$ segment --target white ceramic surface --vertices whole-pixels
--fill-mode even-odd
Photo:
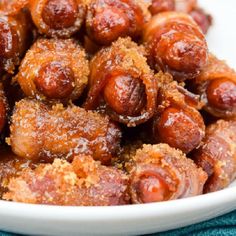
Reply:
[[[214,193],[186,199],[161,203],[112,207],[64,207],[20,204],[16,203],[0,201],[0,229],[18,233],[41,235],[128,235],[151,233],[168,230],[188,225],[206,220],[221,215],[230,211],[236,209],[236,187],[231,186],[230,188]],[[214,15],[214,26],[209,33],[208,38],[210,49],[219,57],[228,61],[232,66],[236,68],[236,32],[235,28],[236,20],[236,0],[200,0],[201,5]]]

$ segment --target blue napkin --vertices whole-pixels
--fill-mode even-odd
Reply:
[[[153,234],[149,236],[202,236],[235,236],[236,234],[236,211],[227,214],[208,221],[201,223],[182,228],[179,229],[166,232]],[[16,234],[12,234],[8,233],[0,232],[0,236],[16,236]]]
[[[235,236],[236,234],[236,211],[227,214],[213,219],[205,222],[178,229],[161,233],[157,233],[152,235],[153,236]]]
[[[16,234],[13,234],[4,232],[0,232],[0,236],[16,236]]]

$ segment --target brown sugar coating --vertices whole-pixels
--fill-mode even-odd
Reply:
[[[13,154],[10,149],[5,149],[5,147],[1,147],[0,152],[0,198],[1,199],[3,194],[8,190],[7,188],[10,178],[15,177],[17,176],[19,172],[26,168],[34,167],[34,165],[31,161],[26,159],[20,158]]]
[[[20,64],[20,60],[23,55],[27,49],[31,40],[31,34],[32,34],[30,30],[32,25],[28,13],[25,11],[19,10],[9,11],[5,8],[8,6],[6,2],[4,5],[0,5],[0,55],[1,59],[0,64],[0,69],[9,73],[13,74],[16,66]]]
[[[212,192],[220,190],[228,186],[236,177],[236,120],[226,121],[222,120],[218,120],[217,122],[209,126],[206,131],[206,136],[203,141],[202,145],[194,152],[192,156],[197,165],[203,168],[208,174],[209,178],[204,187],[204,192]]]
[[[203,103],[205,104],[204,109],[208,112],[214,116],[221,118],[229,118],[236,117],[236,72],[231,68],[223,61],[218,59],[214,55],[210,54],[208,63],[203,69],[200,75],[195,79],[194,84],[194,89],[201,97]]]
[[[120,37],[129,36],[133,38],[136,38],[142,35],[143,26],[150,18],[150,14],[148,11],[148,3],[143,0],[90,0],[88,4],[88,10],[86,20],[86,26],[87,32],[90,38],[99,44],[104,45],[108,45]]]
[[[169,144],[172,147],[177,148],[181,150],[186,153],[188,153],[200,145],[201,141],[205,135],[205,128],[204,121],[201,115],[197,109],[201,107],[198,96],[192,94],[182,87],[175,81],[172,81],[171,75],[160,73],[158,75],[159,80],[165,80],[161,84],[159,92],[157,112],[153,120],[152,132],[154,140],[154,142],[161,142]]]
[[[57,157],[71,159],[78,153],[93,155],[94,159],[99,160],[105,164],[109,163],[113,155],[115,155],[119,148],[121,133],[119,129],[114,123],[110,122],[108,116],[102,116],[94,112],[88,111],[88,112],[81,108],[71,105],[64,109],[63,104],[47,105],[36,100],[24,99],[17,103],[12,118],[12,122],[10,128],[11,132],[9,141],[14,153],[24,158],[37,161],[42,160],[50,161]]]
[[[77,156],[71,164],[65,161],[57,159],[51,164],[41,165],[34,170],[26,169],[16,178],[11,179],[8,186],[9,192],[4,195],[4,199],[20,202],[40,204],[79,206],[106,206],[127,204],[129,202],[129,198],[127,192],[128,179],[126,175],[119,170],[112,167],[108,167],[102,166],[99,162],[95,162],[90,156],[82,156]]]
[[[38,39],[33,45],[24,58],[19,69],[16,79],[20,85],[26,96],[27,96],[45,99],[74,100],[79,98],[87,84],[89,72],[88,63],[84,50],[80,46],[70,39],[65,40],[61,39]]]
[[[133,158],[134,160],[134,164],[133,168],[130,172],[130,190],[132,203],[143,203],[156,202],[177,199],[198,195],[202,193],[203,186],[207,178],[206,174],[202,169],[197,167],[192,160],[188,159],[182,152],[171,147],[166,144],[161,144],[157,145],[144,145],[143,148],[138,150]]]
[[[177,12],[163,12],[153,17],[146,25],[143,38],[147,48],[148,52],[149,63],[158,71],[160,70],[171,73],[176,80],[182,81],[188,79],[193,79],[197,75],[198,75],[207,62],[208,56],[208,50],[205,38],[198,26],[190,16],[186,14]]]
[[[128,126],[135,126],[146,121],[152,117],[153,115],[156,104],[157,90],[156,80],[153,73],[147,64],[145,54],[144,48],[132,42],[130,38],[120,38],[111,45],[110,47],[104,48],[96,54],[90,63],[90,71],[89,92],[84,107],[87,109],[99,109],[101,106],[109,116],[116,121],[126,124]]]
[[[86,5],[84,0],[29,0],[29,7],[33,21],[36,26],[41,34],[44,34],[49,37],[64,38],[68,38],[80,30],[82,24],[85,18],[86,10]]]
[[[0,3],[0,10],[9,15],[17,15],[20,11],[24,9],[24,10],[28,7],[29,1],[30,0],[1,0]]]

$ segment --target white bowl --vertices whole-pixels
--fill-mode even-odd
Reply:
[[[24,234],[39,235],[119,235],[133,235],[151,233],[163,231],[185,226],[203,221],[218,216],[236,209],[236,187],[232,186],[231,187],[221,191],[209,194],[186,199],[167,202],[139,205],[135,205],[111,207],[66,207],[38,205],[31,205],[0,201],[0,229],[7,231]],[[214,26],[208,34],[209,49],[219,57],[228,61],[230,65],[236,68],[236,32],[233,28],[236,21],[236,0],[219,0],[215,1],[209,0],[201,0],[200,4],[214,16]]]
[[[62,235],[135,235],[164,231],[185,226],[206,220],[228,212],[236,208],[236,187],[232,187],[221,191],[205,195],[184,199],[160,203],[156,203],[139,205],[119,206],[111,207],[66,207],[39,205],[31,205],[16,203],[0,201],[0,229],[23,234],[38,235],[53,235],[57,236]]]

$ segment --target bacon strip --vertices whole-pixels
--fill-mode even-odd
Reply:
[[[34,170],[26,169],[16,178],[12,178],[8,186],[9,192],[4,195],[4,199],[19,202],[41,204],[59,205],[80,206],[100,206],[121,205],[129,203],[129,198],[127,191],[128,177],[121,171],[111,167],[102,166],[99,162],[95,162],[92,157],[80,155],[82,156],[77,156],[71,164],[65,161],[57,159],[51,164],[40,165]]]
[[[222,189],[228,186],[236,177],[236,120],[228,121],[220,120],[215,123],[209,126],[206,131],[206,136],[203,141],[202,145],[192,154],[192,156],[197,165],[203,168],[208,174],[209,178],[205,185],[204,189],[204,193],[217,191]]]
[[[177,199],[198,195],[202,193],[204,184],[207,179],[207,175],[202,169],[197,167],[192,160],[189,159],[180,151],[170,147],[166,144],[161,144],[157,145],[144,145],[143,148],[138,150],[133,158],[135,163],[133,168],[130,172],[131,183],[130,190],[132,203],[141,203],[156,202]]]

